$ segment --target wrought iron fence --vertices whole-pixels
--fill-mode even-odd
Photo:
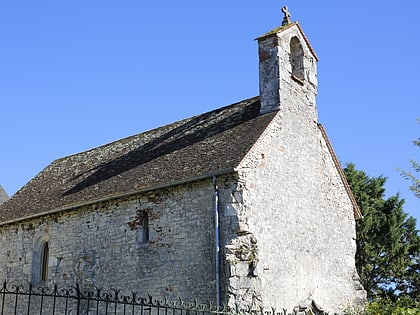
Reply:
[[[142,297],[133,292],[127,295],[116,289],[104,290],[97,288],[93,290],[83,290],[78,285],[68,288],[59,288],[58,284],[52,287],[42,286],[35,286],[31,284],[17,284],[4,282],[0,290],[0,315],[105,315],[113,314],[116,315],[291,315],[284,310],[277,312],[273,309],[246,310],[232,309],[225,307],[219,308],[210,304],[188,303],[181,300],[175,301],[164,299],[155,299],[151,296],[146,297]],[[300,312],[295,310],[292,315],[297,315],[306,314],[306,312]],[[317,314],[311,310],[309,314]]]

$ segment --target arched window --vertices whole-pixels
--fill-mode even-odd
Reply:
[[[291,39],[290,44],[290,61],[292,69],[292,77],[296,80],[301,83],[305,80],[304,67],[304,54],[302,46],[298,38],[296,36]]]
[[[45,242],[42,244],[41,253],[40,272],[41,274],[40,280],[42,281],[46,281],[48,278],[48,271],[49,251],[49,247],[48,242]]]
[[[50,252],[49,235],[48,233],[42,232],[35,238],[33,243],[32,262],[31,282],[34,284],[39,284],[48,280],[48,269]]]

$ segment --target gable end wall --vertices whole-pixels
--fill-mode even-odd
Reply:
[[[333,312],[364,300],[365,293],[359,282],[355,266],[355,223],[352,203],[342,181],[322,135],[315,122],[308,119],[301,119],[306,116],[300,112],[306,105],[285,104],[252,151],[241,164],[239,174],[243,200],[240,234],[250,234],[255,241],[255,269],[252,274],[242,279],[250,279],[257,284],[254,290],[260,290],[260,295],[252,301],[269,306],[291,309],[309,298],[328,311]]]

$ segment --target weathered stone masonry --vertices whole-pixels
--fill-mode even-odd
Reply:
[[[112,200],[98,204],[4,226],[0,230],[1,239],[0,256],[2,260],[0,267],[0,279],[31,281],[32,250],[33,241],[39,235],[46,234],[49,238],[50,249],[49,268],[49,282],[57,282],[71,285],[78,282],[86,287],[93,285],[107,287],[111,286],[162,296],[182,297],[189,300],[197,298],[204,301],[211,300],[215,292],[213,260],[214,250],[213,210],[212,206],[213,190],[210,180],[147,193],[120,200]],[[144,244],[139,231],[141,227],[132,226],[138,211],[144,209],[149,210],[149,222],[150,240]]]

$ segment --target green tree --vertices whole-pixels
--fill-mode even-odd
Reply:
[[[417,198],[420,198],[420,178],[415,175],[415,173],[420,173],[420,163],[417,161],[412,159],[410,160],[412,168],[412,171],[408,171],[400,170],[402,176],[408,180],[412,182],[412,183],[409,187],[413,192]],[[414,145],[418,146],[420,149],[420,138],[417,138],[419,139],[413,141]],[[417,122],[420,123],[420,119],[417,119]]]
[[[364,312],[362,312],[358,315],[420,315],[420,303],[417,303],[411,300],[405,299],[401,299],[394,302],[388,300],[382,299],[380,300],[376,300],[371,302],[366,305]]]
[[[356,222],[357,243],[356,266],[364,286],[367,291],[369,300],[377,298],[395,300],[400,297],[406,297],[419,300],[420,276],[419,256],[420,252],[420,237],[416,228],[416,220],[403,211],[404,201],[398,194],[385,199],[385,188],[386,178],[382,176],[376,177],[370,177],[365,172],[355,169],[354,164],[348,164],[344,169],[347,179],[364,217]]]

